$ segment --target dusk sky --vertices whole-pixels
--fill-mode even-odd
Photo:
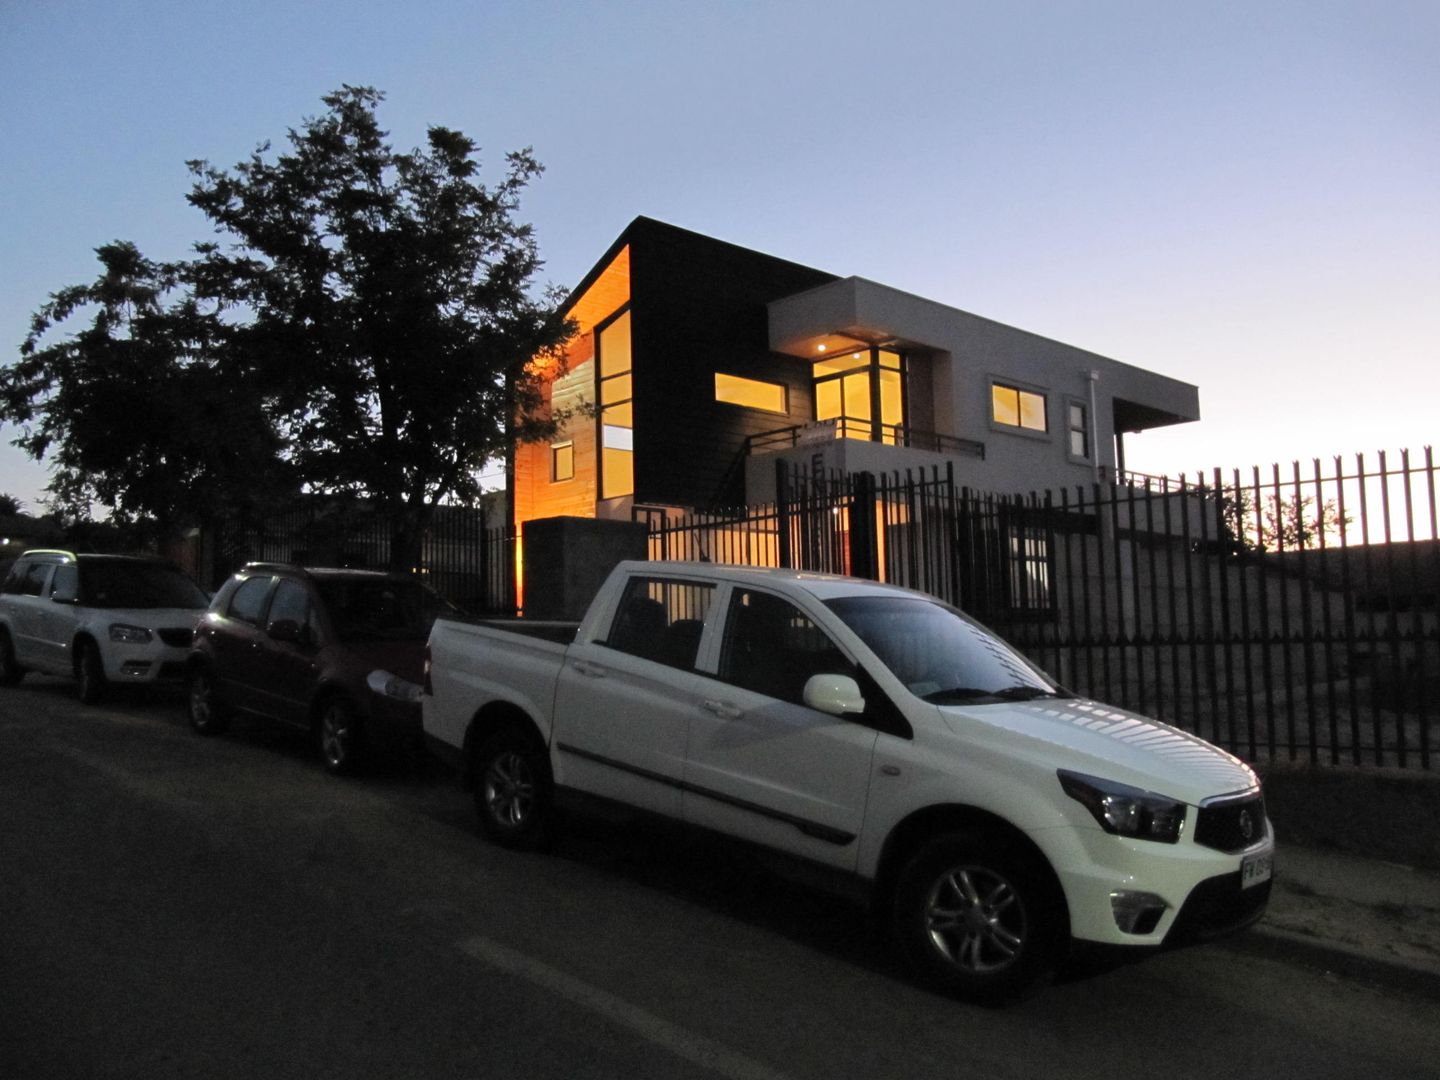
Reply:
[[[13,0],[0,4],[0,248],[0,345],[13,360],[35,309],[55,290],[96,277],[95,246],[127,238],[153,259],[179,258],[211,232],[186,201],[191,157],[228,167],[322,108],[320,96],[346,83],[385,90],[380,117],[397,148],[419,145],[430,123],[458,128],[483,145],[482,180],[499,180],[505,151],[530,144],[548,171],[529,191],[520,215],[537,227],[548,283],[573,286],[633,217],[641,214],[841,275],[855,274],[1199,385],[1202,421],[1127,439],[1129,467],[1161,474],[1423,446],[1435,439],[1440,376],[1440,2],[1241,2],[935,3],[763,2],[276,2]],[[0,430],[0,486],[38,512],[47,473],[13,448]]]

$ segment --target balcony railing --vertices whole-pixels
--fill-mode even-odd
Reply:
[[[904,425],[879,424],[867,419],[842,416],[812,424],[792,426],[747,436],[743,454],[769,452],[845,438],[984,459],[985,443],[917,429]]]

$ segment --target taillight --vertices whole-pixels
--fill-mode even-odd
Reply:
[[[427,642],[424,649],[423,660],[423,678],[422,683],[423,693],[429,695],[433,696],[433,687],[431,679],[431,652],[429,643]]]

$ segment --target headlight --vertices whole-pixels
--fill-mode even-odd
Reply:
[[[383,669],[376,669],[367,676],[367,686],[376,693],[386,697],[405,702],[419,702],[423,688],[419,685]]]
[[[152,641],[152,632],[146,628],[123,624],[112,624],[109,628],[109,637],[112,642],[131,644],[143,644]]]
[[[1179,841],[1185,818],[1186,804],[1124,784],[1059,769],[1058,777],[1065,793],[1086,807],[1105,831],[1117,835],[1173,844]]]

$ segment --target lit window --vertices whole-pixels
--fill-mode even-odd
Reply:
[[[597,331],[597,342],[600,412],[601,472],[600,497],[605,500],[634,493],[631,319],[628,309]]]
[[[992,386],[992,415],[996,424],[1043,432],[1047,430],[1045,396],[1040,393],[1024,390],[995,382]]]
[[[905,442],[905,367],[902,355],[890,350],[865,348],[813,364],[816,421],[835,421],[841,438],[878,441],[893,444]]]
[[[568,481],[574,478],[574,447],[572,442],[551,445],[551,476],[552,482]]]
[[[780,414],[787,414],[786,395],[786,386],[722,373],[715,373],[715,401]]]
[[[1073,457],[1089,459],[1089,438],[1085,406],[1071,401],[1068,406],[1069,446],[1069,452]]]

